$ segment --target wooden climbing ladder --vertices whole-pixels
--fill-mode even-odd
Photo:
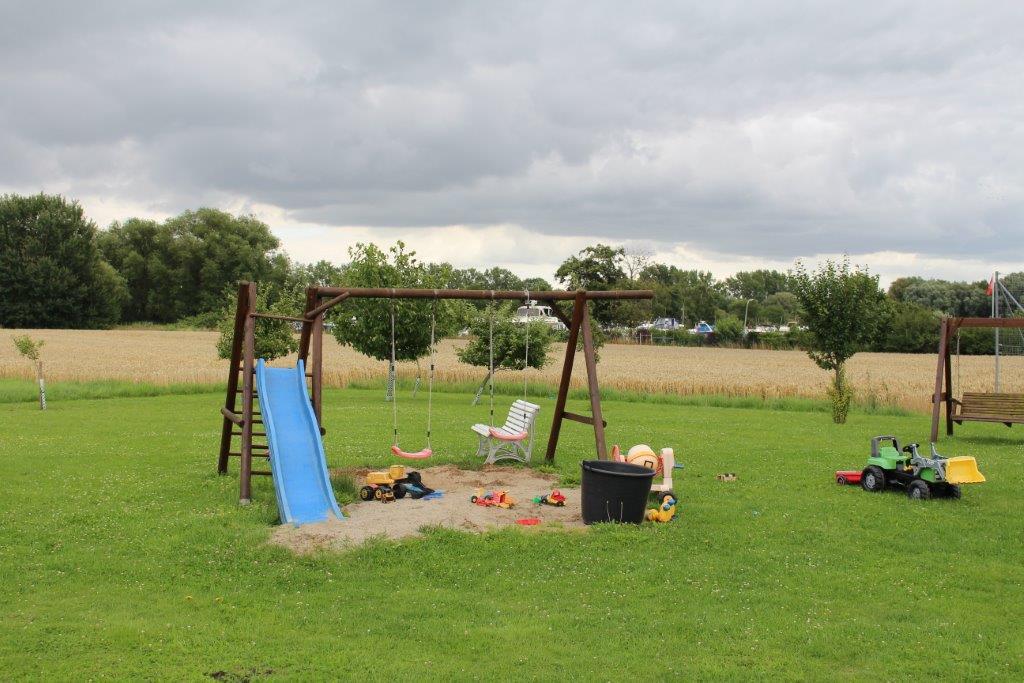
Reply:
[[[269,446],[263,426],[262,414],[258,407],[259,397],[255,385],[255,328],[258,317],[302,323],[299,358],[306,361],[313,340],[313,366],[319,370],[322,355],[323,311],[315,312],[315,287],[307,291],[307,312],[313,312],[312,319],[261,313],[256,310],[256,283],[244,282],[239,284],[225,403],[221,410],[223,421],[217,473],[227,474],[229,459],[235,457],[240,458],[240,502],[245,505],[250,501],[252,476],[271,476],[271,469],[253,469],[253,458],[270,458]],[[312,382],[310,394],[318,424],[321,418],[321,372],[310,372],[307,364],[306,378]],[[232,450],[237,438],[238,450]],[[321,424],[320,432],[325,433]]]

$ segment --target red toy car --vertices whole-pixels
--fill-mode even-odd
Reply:
[[[840,485],[858,485],[860,484],[862,472],[858,470],[848,471],[839,470],[835,472],[836,483]]]

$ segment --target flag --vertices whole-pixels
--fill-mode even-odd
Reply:
[[[994,276],[989,280],[986,292],[986,296],[992,296],[994,291]]]

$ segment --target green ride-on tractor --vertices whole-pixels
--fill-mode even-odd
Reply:
[[[940,496],[960,498],[961,494],[960,484],[985,482],[985,478],[978,469],[974,457],[964,456],[946,458],[938,454],[933,443],[930,457],[921,456],[918,451],[919,444],[912,443],[901,449],[895,436],[877,436],[871,439],[871,456],[861,474],[860,483],[867,492],[879,492],[894,486],[903,486],[909,498],[921,500]]]

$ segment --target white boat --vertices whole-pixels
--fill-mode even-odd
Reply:
[[[528,300],[525,305],[518,307],[512,321],[518,324],[526,324],[532,322],[542,322],[550,328],[554,330],[563,330],[567,329],[560,319],[553,315],[551,307],[544,305],[538,305],[536,301]]]

